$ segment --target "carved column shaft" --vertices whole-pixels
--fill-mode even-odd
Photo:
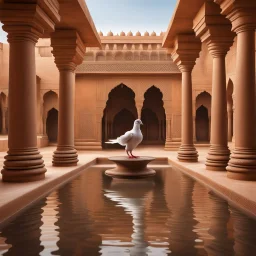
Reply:
[[[171,140],[171,118],[170,117],[166,117],[166,142],[170,142]]]
[[[233,114],[232,112],[233,118],[233,131],[232,142],[236,141],[235,140],[235,104],[234,93],[234,91],[232,95],[233,103],[233,110],[232,108]]]
[[[3,107],[2,112],[2,134],[6,134],[6,114],[7,108],[5,107]]]
[[[228,120],[228,141],[230,141],[231,143],[232,139],[232,120],[233,122],[232,118],[233,114],[233,110],[232,110],[231,106],[228,106],[227,110]]]
[[[85,48],[81,39],[75,30],[58,30],[52,34],[51,45],[53,48],[53,54],[55,58],[55,62],[60,72],[59,85],[59,107],[58,130],[58,142],[57,149],[54,153],[52,162],[54,166],[72,166],[77,165],[78,159],[77,152],[74,147],[74,83],[75,81],[74,72],[78,64],[82,63],[85,52]]]
[[[8,34],[8,40],[10,47],[9,78],[9,98],[8,102],[9,108],[9,128],[8,145],[9,149],[5,158],[4,166],[2,171],[3,181],[12,182],[24,182],[44,179],[46,170],[44,167],[44,162],[37,148],[37,115],[36,111],[37,107],[36,82],[35,57],[35,45],[39,38],[46,30],[53,31],[55,22],[59,21],[59,16],[52,10],[49,9],[43,0],[38,4],[20,4],[20,5],[9,3],[0,5],[0,19],[4,24],[3,28]]]
[[[213,170],[221,171],[225,171],[229,158],[230,152],[228,148],[227,141],[227,117],[226,86],[226,78],[225,61],[225,57],[226,49],[223,49],[223,46],[216,43],[210,43],[209,46],[210,51],[213,57],[213,66],[212,89],[212,97],[211,120],[211,131],[210,140],[211,144],[208,153],[206,164],[206,169]],[[214,47],[214,49],[211,48]]]
[[[175,41],[175,48],[172,54],[172,58],[179,68],[182,73],[182,99],[181,103],[182,111],[182,143],[179,149],[178,153],[178,157],[179,161],[192,162],[198,161],[198,154],[194,146],[193,141],[193,124],[192,101],[192,79],[191,75],[193,67],[194,67],[196,58],[198,58],[201,47],[200,41],[196,39],[194,35],[188,34],[190,35],[178,35]]]
[[[256,9],[256,4],[255,0],[239,1],[239,3],[225,0],[215,0],[220,6],[222,10],[222,14],[226,16],[232,23],[232,29],[237,35],[237,47],[235,89],[235,131],[236,135],[234,148],[232,152],[230,160],[227,167],[228,174],[227,175],[229,178],[241,180],[256,180],[256,142],[255,131],[256,127],[255,112],[255,47]]]
[[[227,110],[226,87],[226,79],[225,58],[228,51],[232,45],[235,34],[231,30],[231,24],[221,13],[221,9],[216,3],[207,1],[198,13],[194,20],[194,30],[196,34],[201,40],[201,41],[206,43],[209,51],[212,56],[213,60],[212,87],[211,125],[210,146],[207,157],[206,164],[206,169],[217,171],[225,171],[229,158],[230,152],[227,143]]]
[[[191,129],[193,126],[192,105],[192,81],[191,70],[185,70],[183,71],[182,72],[182,120],[182,144],[186,144],[190,145],[193,144],[193,129]]]

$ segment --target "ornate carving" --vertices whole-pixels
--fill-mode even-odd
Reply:
[[[59,29],[52,33],[51,42],[51,46],[53,47],[53,51],[52,52],[55,58],[55,63],[59,70],[69,70],[74,71],[77,65],[81,64],[84,58],[85,52],[85,47],[83,42],[76,30],[61,30]]]
[[[84,62],[79,66],[77,68],[76,73],[180,73],[180,72],[176,66],[172,62],[156,63],[127,63],[121,62],[117,63],[111,62],[100,63],[90,62]]]

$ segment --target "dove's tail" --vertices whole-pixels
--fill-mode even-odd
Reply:
[[[113,139],[115,140],[109,140],[108,142],[104,142],[108,144],[113,144],[118,143],[117,139]]]

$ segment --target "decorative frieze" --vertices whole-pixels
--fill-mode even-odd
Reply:
[[[148,73],[173,74],[180,73],[180,72],[176,65],[169,61],[165,61],[165,62],[158,63],[140,62],[141,63],[135,62],[130,63],[124,62],[118,62],[120,63],[114,62],[84,62],[79,66],[77,68],[76,73],[131,73]]]

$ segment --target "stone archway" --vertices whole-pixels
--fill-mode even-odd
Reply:
[[[155,112],[154,113],[151,109],[145,108],[142,111],[142,120],[143,124],[142,129],[144,144],[158,144],[159,142],[159,121],[157,116]]]
[[[209,140],[209,121],[208,112],[207,108],[202,105],[196,110],[196,140],[199,142],[208,142]]]
[[[142,144],[165,144],[166,134],[166,117],[163,100],[163,95],[159,88],[155,86],[151,86],[144,94],[144,99],[141,116],[142,121],[144,125],[142,127],[142,131],[144,138]]]
[[[46,122],[46,133],[48,137],[49,142],[54,143],[58,142],[57,141],[58,129],[58,110],[57,110],[54,108],[52,108],[52,109],[48,111]]]
[[[211,95],[207,92],[205,91],[201,93],[196,97],[196,110],[195,127],[196,141],[199,142],[209,142],[210,140],[210,123],[211,103]]]
[[[126,109],[122,109],[121,111],[116,114],[113,120],[113,137],[116,138],[122,135],[126,132],[132,129],[135,118],[132,112]],[[117,144],[116,146],[118,146]]]
[[[58,113],[58,96],[55,92],[51,91],[49,91],[43,95],[43,134],[47,136],[50,142],[55,142],[58,140],[54,141],[50,141],[50,139],[48,135],[48,130],[47,121],[49,126],[48,116],[49,118],[49,112],[51,116],[49,120],[51,125],[55,126],[57,124],[53,125],[56,122],[54,120],[57,120],[58,122],[58,118],[56,119],[56,113],[53,111],[57,111],[57,115]],[[50,135],[53,136],[51,139],[55,138],[54,137],[53,134]]]
[[[104,110],[104,114],[102,120],[102,148],[113,148],[120,147],[117,145],[105,144],[104,142],[117,137],[121,135],[132,128],[134,120],[138,117],[137,111],[135,103],[135,95],[134,91],[124,84],[121,84],[116,87],[109,93],[107,102]]]

